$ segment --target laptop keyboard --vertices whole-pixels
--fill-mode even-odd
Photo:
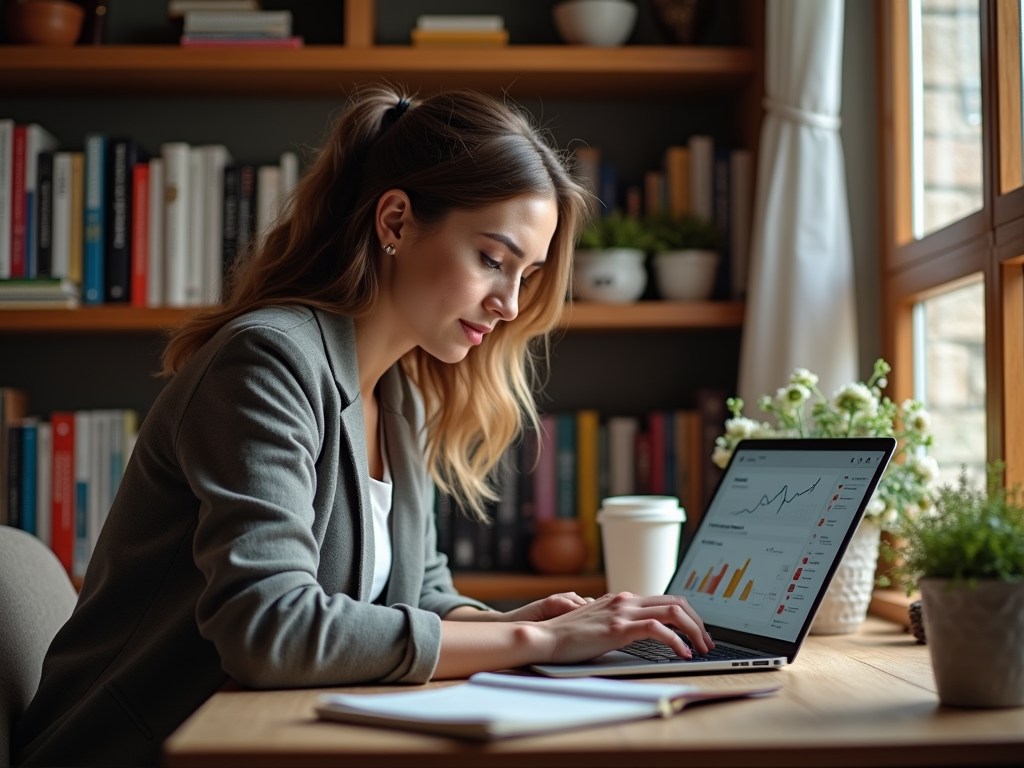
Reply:
[[[693,659],[681,658],[668,646],[660,641],[652,639],[645,639],[630,644],[620,649],[621,651],[646,660],[658,663],[677,662],[719,661],[764,659],[764,657],[756,653],[733,647],[717,647],[704,654],[693,648]],[[766,666],[770,663],[765,660],[762,665]]]

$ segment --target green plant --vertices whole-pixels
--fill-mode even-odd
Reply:
[[[641,220],[626,216],[618,211],[614,211],[607,216],[591,220],[581,235],[579,247],[585,249],[636,248],[646,252],[653,249],[655,242],[647,224]]]
[[[648,219],[648,226],[654,240],[653,251],[658,252],[681,250],[719,250],[722,242],[721,232],[713,223],[701,218],[689,215],[674,219],[666,213]]]
[[[729,398],[726,403],[733,417],[725,422],[725,434],[717,438],[712,460],[720,467],[725,467],[740,440],[748,438],[822,438],[884,436],[897,438],[899,446],[865,511],[865,517],[887,526],[897,523],[900,519],[931,508],[931,487],[938,473],[937,461],[926,453],[933,440],[930,431],[930,416],[919,401],[907,400],[899,407],[880,392],[888,385],[886,377],[892,368],[883,360],[878,359],[868,383],[856,382],[845,385],[830,398],[826,398],[817,387],[818,376],[805,369],[795,369],[786,387],[778,389],[775,396],[763,395],[757,400],[760,410],[774,416],[776,423],[759,422],[741,415],[745,403],[739,398]]]
[[[946,485],[937,492],[933,509],[926,514],[904,518],[895,534],[905,541],[897,553],[883,544],[883,554],[891,561],[897,556],[903,561],[890,572],[903,579],[908,594],[916,589],[923,578],[942,578],[971,585],[980,580],[996,580],[1014,582],[1024,580],[1024,508],[1017,489],[1008,492],[1000,482],[1003,464],[988,467],[988,489],[981,490],[968,485],[966,471],[962,471],[957,487]]]

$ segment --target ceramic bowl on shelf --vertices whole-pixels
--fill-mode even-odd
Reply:
[[[709,299],[713,292],[719,259],[719,255],[716,251],[698,250],[682,250],[659,253],[654,258],[654,267],[659,291],[664,299],[683,301],[699,301]]]
[[[7,36],[12,43],[42,45],[73,45],[78,39],[84,19],[85,12],[82,6],[63,0],[24,0],[11,3],[6,9],[5,18]]]
[[[644,264],[645,256],[644,250],[621,248],[598,250],[577,250],[574,257],[574,278],[577,297],[585,301],[617,304],[635,302],[643,293],[647,283],[647,276]]]
[[[637,19],[637,6],[628,0],[569,0],[555,5],[553,9],[553,18],[560,36],[564,42],[568,44],[607,47],[619,46],[626,42],[632,33]]]

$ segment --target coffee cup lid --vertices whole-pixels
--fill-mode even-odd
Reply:
[[[597,522],[600,523],[605,520],[626,520],[638,522],[684,522],[686,518],[685,510],[681,507],[669,508],[665,507],[657,508],[626,508],[628,507],[618,508],[614,507],[600,509],[597,514]]]

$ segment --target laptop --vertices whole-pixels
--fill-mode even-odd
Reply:
[[[536,664],[531,669],[551,677],[615,676],[764,670],[793,663],[829,584],[897,445],[893,438],[746,440],[738,444],[696,531],[683,550],[681,561],[664,594],[684,596],[703,620],[717,648],[705,657],[694,650],[692,660],[679,658],[667,645],[655,640],[642,640],[583,664]]]

